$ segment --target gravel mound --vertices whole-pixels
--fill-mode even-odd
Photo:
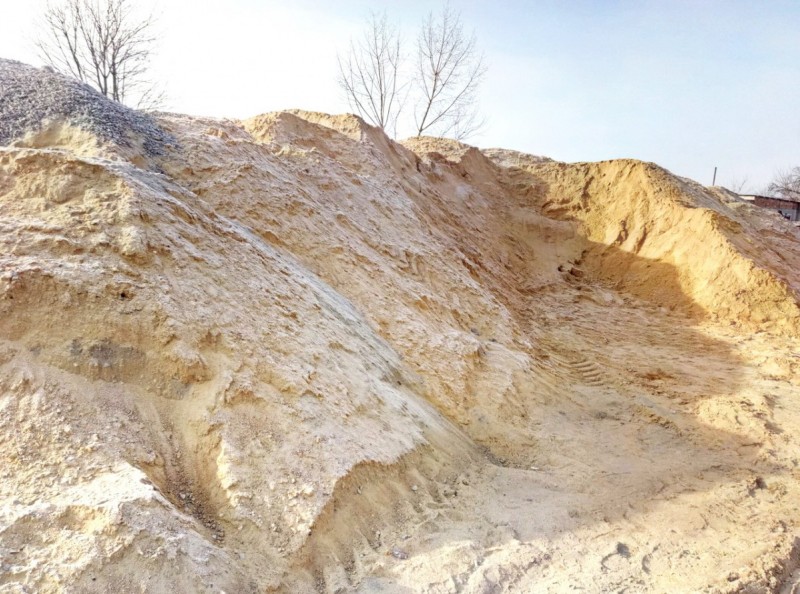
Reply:
[[[163,154],[165,146],[173,143],[174,139],[162,130],[148,114],[134,110],[107,98],[88,85],[45,68],[36,68],[16,61],[0,59],[0,145],[5,145],[29,132],[39,129],[45,120],[63,120],[94,133],[103,141],[130,148],[132,137],[142,138],[145,151],[149,156]]]

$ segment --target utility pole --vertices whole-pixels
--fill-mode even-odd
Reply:
[[[716,177],[717,173],[717,168],[715,165],[714,170],[713,178],[712,182],[712,186],[715,186]]]

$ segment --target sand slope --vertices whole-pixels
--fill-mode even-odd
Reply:
[[[0,592],[565,592],[570,591],[791,592],[800,562],[797,513],[800,339],[800,236],[794,226],[719,189],[708,189],[637,160],[570,165],[499,149],[481,151],[449,140],[422,138],[398,144],[354,117],[292,111],[235,121],[119,111],[75,83],[14,63],[0,61],[0,80],[32,85],[6,121],[0,117],[0,307]],[[41,127],[19,117],[36,107],[45,119]]]

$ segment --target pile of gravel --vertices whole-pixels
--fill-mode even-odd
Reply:
[[[15,61],[0,59],[0,145],[5,145],[29,132],[38,130],[45,120],[63,120],[94,133],[103,141],[126,147],[131,146],[131,136],[142,138],[144,150],[150,156],[163,154],[165,146],[174,143],[172,137],[163,131],[148,114],[131,109],[104,96],[84,83],[57,73],[49,69],[40,69]]]

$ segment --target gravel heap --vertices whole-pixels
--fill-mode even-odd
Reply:
[[[36,68],[16,61],[0,59],[0,145],[5,145],[29,132],[39,129],[45,120],[63,120],[94,133],[103,141],[130,148],[132,136],[142,138],[145,151],[149,156],[163,154],[165,145],[174,143],[172,137],[163,131],[148,114],[134,110],[106,97],[86,84],[45,68]]]

